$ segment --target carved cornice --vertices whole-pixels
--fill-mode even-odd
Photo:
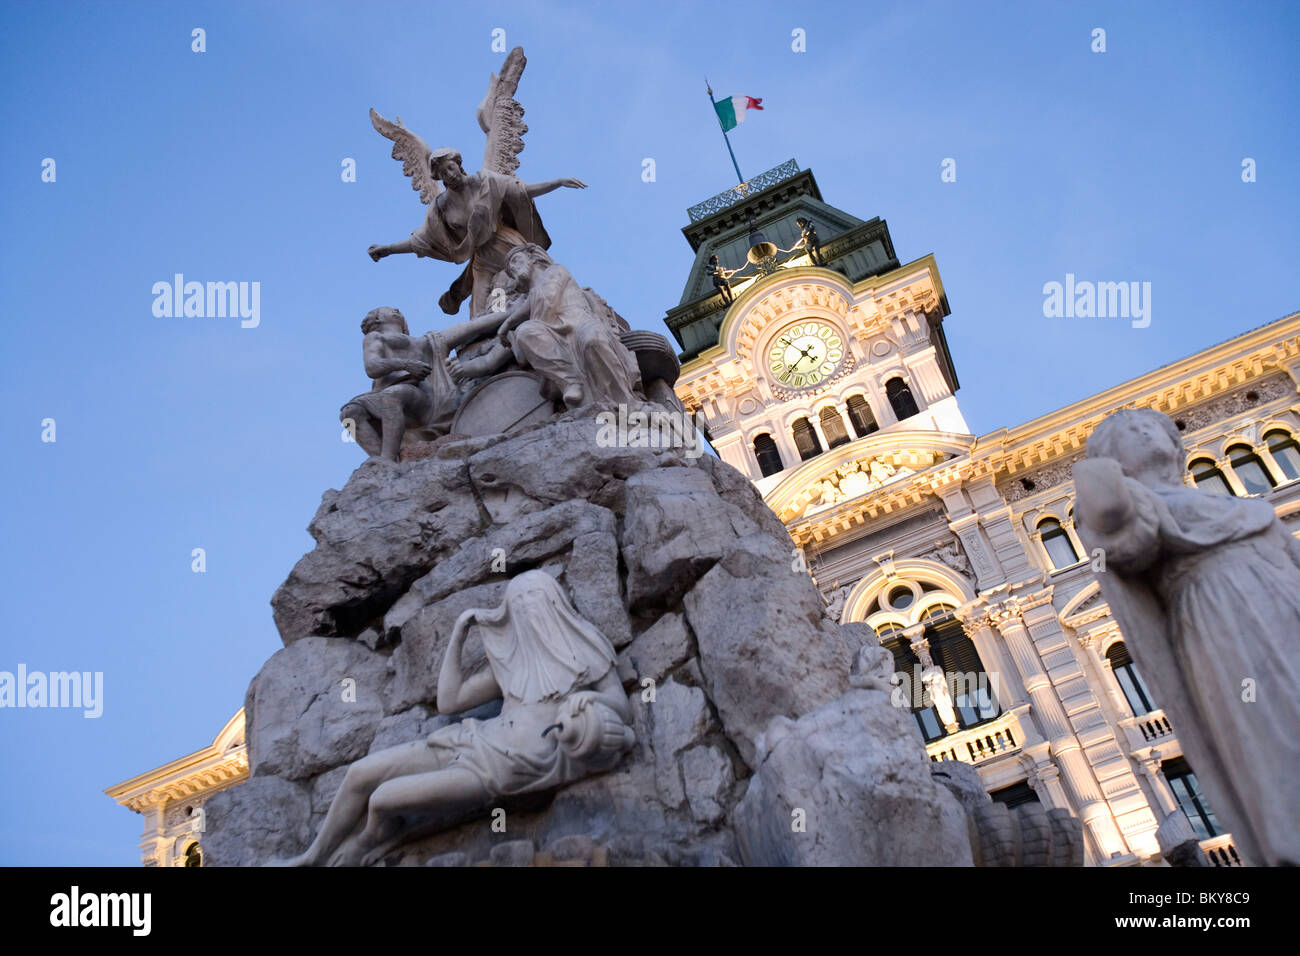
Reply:
[[[249,768],[245,737],[245,715],[242,707],[227,723],[208,747],[153,769],[107,789],[105,793],[133,811],[142,813],[159,808],[172,800],[191,796],[229,785],[247,777]]]

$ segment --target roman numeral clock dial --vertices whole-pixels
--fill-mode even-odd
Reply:
[[[789,327],[776,337],[769,348],[768,365],[771,374],[783,385],[794,389],[815,386],[834,374],[842,362],[844,355],[843,343],[838,332],[830,326],[820,322],[805,322]]]

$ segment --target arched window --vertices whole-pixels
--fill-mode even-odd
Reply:
[[[939,605],[928,609],[922,618],[926,625],[923,635],[928,642],[934,664],[943,670],[960,726],[964,729],[993,720],[1001,711],[986,671],[972,641],[967,637],[961,624],[952,614],[952,608]]]
[[[1122,641],[1117,641],[1107,649],[1106,656],[1111,665],[1111,669],[1120,685],[1126,699],[1135,715],[1142,716],[1156,709],[1149,691],[1142,680],[1134,663]]]
[[[860,395],[853,395],[848,398],[847,405],[850,421],[857,437],[863,437],[877,430],[879,426],[866,399]]]
[[[910,389],[902,378],[895,377],[885,383],[886,394],[897,419],[901,421],[918,414],[918,408]]]
[[[1211,459],[1199,459],[1192,462],[1189,467],[1193,481],[1198,488],[1215,493],[1232,495],[1233,491],[1222,473]]]
[[[193,842],[186,849],[183,856],[183,867],[201,867],[202,863],[202,855],[198,842]]]
[[[768,476],[780,472],[783,467],[778,447],[771,435],[766,433],[757,436],[753,442],[753,450],[763,476]]]
[[[1267,493],[1274,487],[1274,481],[1254,449],[1247,445],[1235,445],[1228,449],[1230,465],[1248,494],[1255,495]]]
[[[793,423],[792,430],[793,437],[801,460],[807,460],[821,454],[822,450],[817,434],[807,418],[800,418]]]
[[[1053,518],[1046,518],[1037,525],[1037,530],[1054,569],[1064,569],[1078,563],[1080,557],[1069,534],[1059,521]]]
[[[1266,433],[1265,438],[1269,451],[1287,479],[1292,481],[1300,478],[1300,446],[1288,431],[1280,430],[1275,430]]]
[[[834,406],[827,406],[820,411],[820,423],[830,449],[848,443],[851,439],[846,430],[842,416]]]

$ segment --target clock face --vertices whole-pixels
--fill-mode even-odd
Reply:
[[[844,356],[843,344],[839,332],[823,322],[810,321],[791,326],[778,335],[769,348],[768,365],[771,372],[782,384],[795,388],[814,386],[822,382],[838,368]]]

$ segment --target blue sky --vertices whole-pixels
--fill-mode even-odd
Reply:
[[[735,181],[703,85],[706,72],[718,95],[762,96],[765,107],[731,136],[743,172],[750,176],[792,157],[814,171],[826,201],[862,218],[885,217],[902,262],[935,253],[953,310],[946,327],[962,385],[958,400],[977,435],[1029,419],[1299,309],[1298,93],[1293,68],[1300,7],[1278,3],[909,3],[446,4],[442,3],[6,3],[0,10],[0,284],[5,508],[0,553],[8,616],[0,643],[0,669],[103,671],[104,716],[57,710],[0,710],[0,864],[137,864],[141,820],[100,793],[104,787],[206,745],[241,703],[248,681],[279,644],[267,601],[311,540],[304,530],[326,488],[342,486],[362,453],[339,440],[338,407],[367,386],[360,364],[360,317],[375,305],[398,305],[418,331],[446,323],[434,304],[459,267],[407,256],[371,263],[365,247],[406,237],[424,211],[366,117],[371,105],[477,165],[483,141],[473,113],[503,55],[490,50],[495,27],[530,57],[519,92],[530,128],[519,174],[528,181],[575,175],[591,186],[539,200],[556,257],[639,327],[661,331],[664,311],[678,302],[692,255],[680,233],[687,208]],[[180,272],[195,280],[260,282],[261,325],[244,330],[237,319],[155,318],[151,286]],[[1065,278],[1152,283],[1152,324],[1143,330],[1118,319],[1045,319],[1042,286]],[[191,572],[191,549],[206,550],[207,573]],[[340,181],[345,157],[357,160],[357,183]],[[1241,182],[1243,158],[1256,160],[1258,182]],[[206,29],[207,52],[191,52],[193,28]],[[940,163],[955,158],[957,182],[942,183]],[[57,442],[40,441],[44,418],[55,419]],[[1106,53],[1090,51],[1096,27],[1106,29]],[[56,182],[41,182],[44,158],[56,160]],[[656,182],[641,181],[645,157],[656,160]],[[791,50],[794,29],[806,31],[806,53]]]

